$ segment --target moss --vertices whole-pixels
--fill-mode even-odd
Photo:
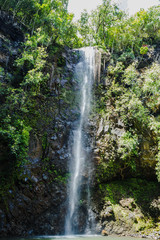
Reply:
[[[108,206],[109,203],[112,206],[115,224],[119,226],[124,226],[124,229],[131,232],[140,232],[146,234],[153,232],[153,229],[158,229],[158,225],[157,223],[159,220],[159,215],[156,209],[152,209],[153,200],[157,199],[160,193],[159,183],[150,181],[151,182],[141,179],[132,178],[122,181],[114,181],[110,183],[106,184],[100,184],[99,189],[100,187],[100,194],[103,195],[103,202],[104,200],[103,206]]]
[[[137,219],[137,223],[135,223],[133,227],[134,227],[137,232],[142,231],[144,231],[144,234],[147,230],[148,232],[148,229],[152,229],[155,225],[152,219]]]
[[[63,173],[62,170],[56,167],[49,158],[45,158],[43,159],[42,160],[42,171],[43,173],[48,175],[49,177],[49,183],[54,182],[56,182],[56,184],[66,184],[68,180],[69,176],[69,174],[67,173]]]
[[[119,206],[121,205],[116,204],[111,207],[113,207],[113,211],[115,216],[115,218],[117,222],[122,221],[124,221],[125,222],[127,218],[128,215],[126,211],[121,207]]]
[[[110,183],[106,184],[101,184],[100,183],[99,188],[104,197],[104,201],[109,201],[113,204],[119,204],[119,201],[124,198],[133,198],[138,207],[139,207],[146,216],[153,216],[154,218],[154,214],[152,211],[150,207],[150,205],[154,198],[157,198],[160,194],[160,184],[156,182],[144,180],[142,179],[131,178],[123,181],[114,181]]]

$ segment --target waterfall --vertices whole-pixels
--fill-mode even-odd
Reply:
[[[95,49],[91,47],[83,48],[78,50],[80,55],[80,62],[76,65],[75,70],[74,78],[79,82],[80,88],[79,110],[80,114],[79,120],[74,130],[73,129],[72,146],[70,164],[70,178],[68,190],[68,200],[69,202],[68,207],[68,211],[66,219],[65,231],[66,235],[71,235],[77,233],[81,233],[90,232],[93,221],[93,216],[92,211],[90,207],[91,202],[90,197],[90,188],[91,172],[90,170],[92,166],[91,160],[88,153],[90,149],[87,138],[88,138],[86,130],[89,122],[89,114],[91,109],[92,91],[92,87],[95,80]],[[83,227],[80,230],[80,225],[83,225]],[[79,223],[83,221],[83,224]]]

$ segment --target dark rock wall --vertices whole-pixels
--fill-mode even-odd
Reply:
[[[52,92],[52,96],[47,102],[43,103],[43,110],[47,117],[44,121],[39,119],[38,122],[39,127],[38,131],[32,131],[30,137],[30,143],[28,156],[28,160],[21,173],[20,177],[15,184],[14,188],[8,190],[5,196],[1,197],[0,202],[0,236],[45,235],[64,234],[64,226],[67,207],[67,183],[69,175],[68,171],[69,155],[68,151],[69,147],[69,138],[79,114],[75,96],[78,89],[77,84],[73,77],[74,69],[75,65],[78,60],[78,56],[72,51],[66,48],[62,54],[62,57],[66,64],[61,70],[61,76],[55,75],[56,63],[51,61],[52,68],[51,69],[49,86]],[[93,153],[89,152],[89,157],[93,156],[94,166],[93,170],[90,172],[94,177],[91,182],[92,201],[94,202],[93,210],[95,214],[97,224],[96,231],[100,233],[103,228],[110,234],[134,234],[147,226],[153,228],[153,223],[150,217],[147,218],[144,212],[136,202],[133,195],[129,197],[122,195],[116,204],[105,198],[109,193],[99,186],[114,179],[121,179],[131,176],[129,171],[120,169],[120,165],[115,164],[119,161],[119,155],[117,154],[118,140],[121,135],[125,132],[125,127],[123,122],[114,110],[112,102],[108,101],[106,105],[106,114],[96,113],[91,117],[87,132],[91,139],[88,143],[93,149]],[[18,54],[18,51],[24,38],[23,34],[21,30],[22,26],[18,25],[14,19],[3,12],[0,12],[0,63],[10,75],[12,73],[13,63]],[[150,172],[146,170],[145,163],[145,159],[154,158],[155,148],[151,153],[150,149],[153,145],[152,138],[145,138],[141,147],[142,151],[140,170],[144,172],[143,176],[154,176],[155,159],[153,165],[149,168]],[[106,87],[110,84],[105,78],[100,79],[100,72],[104,74],[110,58],[110,54],[96,51],[96,90],[99,83]],[[70,92],[67,104],[62,98],[54,103],[58,91],[58,87],[65,89]],[[150,202],[150,208],[154,208],[156,213],[159,211],[159,199],[158,196]],[[100,95],[95,98],[97,102]]]
[[[97,226],[96,227],[99,232],[103,231],[107,234],[129,235],[152,238],[159,239],[159,220],[157,216],[159,213],[159,208],[157,204],[153,207],[154,202],[158,202],[160,192],[159,191],[159,184],[157,181],[155,169],[156,164],[157,142],[154,133],[139,126],[137,133],[139,141],[139,154],[133,158],[136,166],[136,170],[133,170],[131,166],[125,164],[125,160],[122,160],[118,151],[120,144],[120,138],[128,129],[133,127],[133,125],[126,125],[116,108],[115,99],[118,98],[116,94],[111,94],[111,97],[107,98],[107,92],[114,91],[114,88],[110,88],[115,79],[107,78],[107,67],[110,63],[110,54],[102,55],[101,66],[101,77],[100,86],[95,91],[96,101],[95,105],[98,106],[94,118],[95,128],[94,133],[95,139],[95,143],[93,151],[93,157],[95,165],[95,183],[93,193],[94,210],[96,217]],[[152,61],[146,63],[146,58],[141,63],[141,71],[143,72],[143,67],[149,66],[154,61],[155,57],[153,57]]]
[[[0,11],[0,65],[4,67],[6,70],[11,71],[11,70],[13,66],[13,62],[18,53],[18,49],[20,48],[20,43],[24,41],[24,36],[22,30],[21,31],[22,26],[21,26],[15,21],[13,17],[2,11]]]
[[[14,186],[0,198],[0,236],[11,236],[57,234],[64,234],[64,225],[66,213],[66,200],[67,198],[66,187],[68,179],[68,163],[69,159],[68,150],[68,141],[73,122],[78,118],[76,107],[71,105],[74,101],[74,93],[77,87],[74,79],[72,80],[75,64],[78,58],[74,52],[65,48],[61,56],[66,64],[61,70],[61,76],[55,74],[56,63],[52,62],[53,67],[51,69],[49,86],[51,95],[46,101],[42,98],[38,98],[39,106],[43,118],[37,119],[36,129],[31,129],[29,149],[27,163],[22,167],[20,175],[16,181]],[[6,73],[11,75],[14,67],[13,63],[19,53],[19,50],[24,39],[22,28],[23,27],[16,23],[15,19],[4,12],[0,12],[0,64],[5,69]],[[63,98],[58,99],[58,90],[60,87],[73,94],[67,103]],[[1,82],[5,81],[2,77]],[[32,115],[30,119],[32,122]]]

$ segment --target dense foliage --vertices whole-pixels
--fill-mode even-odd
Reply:
[[[20,174],[20,166],[23,166],[27,158],[30,131],[31,132],[39,131],[40,122],[48,122],[45,108],[48,100],[53,94],[53,88],[51,91],[49,84],[51,78],[57,78],[60,73],[60,67],[64,64],[61,54],[65,47],[78,47],[80,43],[76,34],[77,30],[76,26],[72,22],[73,15],[67,12],[67,7],[68,1],[64,0],[57,0],[53,1],[49,0],[30,0],[25,0],[14,1],[10,0],[2,1],[0,0],[1,9],[12,16],[12,21],[18,22],[19,26],[25,37],[25,41],[21,45],[21,49],[16,59],[14,59],[14,64],[8,68],[2,64],[0,71],[1,80],[0,85],[0,97],[2,101],[0,113],[0,120],[1,124],[0,131],[1,160],[1,183],[7,179],[11,182],[10,176],[16,176]],[[58,106],[58,102],[63,95],[64,89],[60,89],[55,95],[52,108],[55,108],[55,113]],[[8,46],[7,52],[11,41],[4,38],[4,47]],[[43,127],[44,123],[41,123],[42,131],[46,131]],[[12,51],[10,50],[10,54],[12,58]]]
[[[148,138],[152,139],[152,143],[149,147],[153,149],[155,159],[151,161],[149,156],[147,161],[142,163],[142,165],[156,167],[158,178],[160,181],[160,130],[159,115],[160,99],[159,95],[160,85],[160,68],[158,60],[158,45],[160,38],[160,6],[152,7],[148,11],[142,10],[130,18],[114,4],[111,4],[111,0],[104,0],[102,5],[101,5],[89,15],[86,11],[83,12],[80,19],[76,24],[72,22],[73,16],[67,12],[68,0],[4,0],[0,0],[1,9],[11,14],[20,25],[25,36],[25,40],[18,55],[11,72],[6,71],[5,66],[0,66],[0,73],[2,81],[0,83],[0,97],[2,101],[0,113],[0,141],[2,156],[1,161],[3,176],[4,180],[8,174],[8,167],[14,171],[18,167],[24,163],[26,159],[30,132],[38,129],[39,119],[44,118],[45,103],[51,95],[49,83],[50,79],[54,76],[60,76],[61,67],[64,63],[62,58],[61,53],[65,47],[72,48],[91,45],[96,46],[103,51],[103,56],[110,56],[106,63],[107,68],[103,75],[103,80],[109,84],[102,84],[99,88],[100,102],[99,100],[98,111],[100,115],[107,115],[108,119],[114,112],[122,120],[125,126],[125,131],[121,137],[116,140],[115,147],[112,152],[112,156],[108,156],[104,150],[100,152],[101,158],[99,178],[105,181],[114,176],[120,171],[122,179],[129,168],[132,173],[136,173],[138,164],[138,158],[148,158],[142,154],[143,142]],[[67,100],[67,89],[59,89],[55,94],[52,110],[58,108],[60,98]],[[133,176],[140,176],[140,171],[138,173]],[[77,29],[78,29],[80,37],[77,36]],[[111,107],[107,107],[109,102],[111,103]],[[117,155],[113,154],[115,150]]]
[[[130,56],[134,56],[140,53],[143,54],[147,53],[148,49],[147,44],[155,44],[159,42],[160,32],[159,12],[160,6],[150,8],[148,11],[142,10],[130,18],[114,4],[111,4],[111,0],[103,0],[103,4],[101,5],[94,11],[89,15],[85,10],[82,14],[78,24],[80,33],[83,38],[83,43],[86,45],[96,45],[103,48],[105,51],[107,47],[112,53],[122,54],[126,53]]]
[[[103,75],[103,82],[98,91],[98,105],[97,110],[103,119],[108,119],[109,128],[106,136],[102,136],[102,140],[107,147],[100,147],[99,153],[101,157],[99,164],[98,177],[98,181],[103,182],[113,178],[121,176],[123,178],[127,176],[140,177],[153,177],[155,168],[159,180],[160,180],[159,147],[159,116],[160,104],[159,99],[160,67],[158,59],[159,57],[159,50],[158,46],[160,38],[160,21],[159,23],[160,10],[159,6],[150,8],[148,11],[142,10],[129,18],[114,5],[111,5],[111,1],[104,1],[102,5],[98,7],[90,16],[84,11],[79,22],[80,30],[85,45],[92,43],[93,46],[97,45],[104,50],[102,53],[106,62],[107,67]],[[117,121],[122,122],[123,131],[118,130],[121,135],[115,137],[113,130]],[[99,93],[102,99],[99,102]],[[90,34],[86,36],[88,29]]]

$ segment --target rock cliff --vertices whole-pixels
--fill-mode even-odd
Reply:
[[[95,215],[96,225],[96,232],[100,233],[103,229],[108,234],[132,235],[136,236],[140,232],[146,236],[147,234],[152,238],[152,229],[156,229],[154,235],[158,237],[159,217],[159,185],[156,180],[155,170],[157,149],[157,140],[153,131],[149,131],[144,128],[134,126],[132,121],[126,124],[125,120],[116,109],[116,101],[120,95],[122,90],[119,86],[115,86],[114,74],[108,71],[110,64],[111,53],[99,54],[97,50],[96,56],[98,64],[96,65],[97,79],[94,90],[95,96],[94,113],[91,115],[90,122],[87,132],[91,139],[89,143],[93,147],[93,151],[89,156],[93,156],[94,166],[92,173],[94,176],[91,186],[92,200],[93,204],[92,209]],[[49,59],[50,73],[50,80],[48,84],[50,89],[49,96],[38,96],[36,102],[39,106],[38,117],[34,117],[35,112],[30,112],[30,121],[33,121],[33,127],[30,133],[30,138],[28,156],[27,162],[22,167],[18,176],[13,184],[0,196],[0,236],[50,235],[64,234],[64,227],[67,205],[67,183],[69,176],[68,164],[70,156],[68,152],[69,146],[69,138],[79,115],[79,110],[77,106],[77,100],[75,96],[78,90],[77,83],[73,76],[74,69],[79,57],[74,50],[67,49],[63,49],[58,57],[53,56]],[[0,12],[0,63],[5,71],[5,76],[9,75],[11,79],[14,69],[14,60],[19,56],[19,52],[22,47],[21,43],[25,40],[22,29],[25,27],[16,23],[15,19],[4,12]],[[136,138],[131,138],[129,134],[129,139],[133,146],[136,141],[137,135],[140,140],[138,145],[139,149],[139,155],[137,155],[137,146],[135,147],[133,156],[129,157],[129,162],[124,162],[122,158],[122,137],[128,130],[130,126],[134,128],[138,129],[139,133],[136,132]],[[0,156],[6,155],[7,149],[5,143],[0,146],[1,151]],[[0,78],[1,83],[7,84],[7,79],[2,76]],[[0,171],[6,170],[6,163],[1,164]],[[57,66],[57,58],[61,58],[61,63]],[[141,72],[144,67],[141,61]],[[151,65],[150,61],[144,64]],[[83,224],[83,213],[82,215],[82,226]],[[58,89],[63,89],[60,93]]]

